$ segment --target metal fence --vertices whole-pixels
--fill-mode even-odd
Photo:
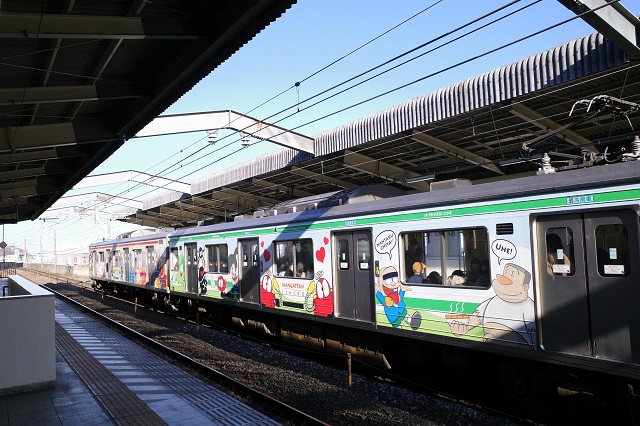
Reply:
[[[0,278],[6,278],[10,276],[8,275],[15,275],[16,273],[16,262],[0,262]]]

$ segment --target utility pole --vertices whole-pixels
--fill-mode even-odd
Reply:
[[[57,259],[57,243],[56,230],[55,227],[53,231],[54,247],[54,273],[57,273],[58,260]]]
[[[44,220],[41,220],[40,235],[40,252],[39,256],[40,258],[40,271],[44,270],[43,269],[43,245],[42,238],[43,226]]]

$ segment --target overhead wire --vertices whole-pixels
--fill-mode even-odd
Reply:
[[[485,14],[415,47],[410,49],[367,70],[340,82],[327,89],[325,89],[302,101],[285,108],[264,118],[265,121],[275,117],[283,113],[292,109],[297,108],[294,112],[276,121],[268,123],[267,127],[281,122],[301,112],[328,100],[338,95],[343,93],[399,67],[407,64],[421,57],[453,42],[459,40],[480,30],[496,23],[535,4],[541,2],[541,0],[537,0],[526,6],[488,23],[472,31],[470,31],[446,43],[391,68],[383,72],[377,74],[357,84],[353,85],[300,110],[299,106],[363,76],[387,65],[435,42],[455,33],[505,9],[520,1],[521,0],[514,0]],[[238,131],[238,133],[249,128],[247,127]],[[230,135],[219,140],[234,136]]]
[[[456,128],[455,126],[461,123],[469,121],[469,117],[465,117],[450,123],[443,125],[431,126],[427,129],[419,133],[426,133],[430,131],[439,130],[446,128]],[[402,135],[395,138],[390,139],[377,145],[379,147],[399,141],[407,137]],[[468,168],[482,167],[486,165],[498,165],[499,159],[485,163],[479,164],[472,166]],[[591,84],[596,80],[604,77],[603,75],[599,75],[581,82],[580,84]],[[484,113],[488,115],[498,110],[510,108],[512,105],[505,105]],[[284,171],[271,175],[271,179],[280,176],[284,176],[289,172]],[[390,159],[391,155],[380,157],[376,157],[375,161],[382,161]],[[278,184],[274,184],[269,187],[262,187],[260,191],[271,188],[275,188],[282,185]],[[574,126],[590,117],[586,117],[573,123],[569,128]],[[346,153],[345,156],[358,154],[359,148],[353,148],[353,154]],[[543,96],[550,96],[550,94],[543,94],[532,97],[534,99]],[[553,115],[540,118],[541,119],[552,119],[556,116]],[[557,89],[558,91],[569,90],[569,86]],[[486,130],[486,135],[492,135],[494,130]],[[498,130],[508,129],[510,126],[498,128]],[[613,73],[625,72],[627,70],[618,70]],[[571,146],[566,149],[572,150],[577,147]],[[630,65],[637,68],[640,64]],[[480,133],[476,135],[480,137],[484,134]],[[563,148],[555,151],[563,152]],[[477,114],[476,117],[483,115],[484,114]],[[460,160],[466,161],[464,157]],[[551,93],[557,93],[555,90]],[[304,168],[303,165],[298,167]],[[401,179],[397,181],[401,183]],[[555,115],[561,115],[559,113]]]
[[[458,62],[458,63],[434,73],[428,75],[403,85],[398,88],[387,91],[379,95],[357,103],[329,114],[320,118],[321,119],[361,104],[370,100],[407,86],[423,80],[439,73],[444,72],[455,67],[491,53],[493,53],[499,50],[512,45],[521,41],[539,34],[552,28],[555,28],[576,18],[580,16],[575,17],[564,21],[536,32],[494,49],[488,51],[480,55],[477,55],[464,61]],[[302,124],[295,128],[299,128],[319,120],[318,118],[309,122]],[[238,150],[233,153],[240,151]]]
[[[156,190],[157,189],[154,189],[140,196],[145,195],[146,195]],[[202,151],[200,150],[199,150],[189,155],[191,156],[187,157],[188,158],[196,153]],[[217,160],[213,162],[208,164],[207,166],[209,166],[213,164],[219,160]],[[163,171],[165,171],[169,170],[172,166],[169,167],[164,169]],[[191,175],[189,174],[188,174],[178,179],[181,179],[185,177]],[[305,125],[310,123],[310,122],[304,124],[298,127],[301,127]],[[450,33],[457,31],[457,29],[453,31],[448,32]],[[497,10],[500,10],[504,8],[505,7],[502,7]],[[439,39],[442,37],[439,37],[433,40]],[[415,49],[413,49],[409,52],[415,51]],[[404,55],[400,55],[396,57],[401,57]],[[430,43],[426,43],[422,46],[429,44]],[[200,157],[200,159],[206,156],[207,155]],[[513,2],[508,5],[510,5],[516,2]],[[459,28],[463,28],[465,26],[461,27],[457,27]],[[229,156],[230,154],[226,156],[225,157],[225,158]],[[474,20],[475,23],[478,20]],[[124,193],[122,193],[118,195],[122,195]],[[488,14],[483,16],[488,16]],[[175,166],[176,162],[173,166]],[[530,6],[529,4],[527,7]],[[234,151],[237,152],[239,151]]]
[[[346,54],[319,69],[320,70],[315,71],[292,86],[284,90],[253,108],[244,114],[249,114],[277,98],[301,83],[310,79],[333,66],[366,46],[410,21],[436,5],[444,1],[445,0],[438,0],[425,8],[380,34],[357,47]],[[175,163],[171,166],[155,174],[162,173],[177,165],[179,163]],[[207,148],[205,147],[189,155],[188,158],[200,152]],[[245,128],[234,133],[238,135]],[[142,185],[151,178],[144,181],[137,185]],[[206,155],[199,158],[200,159],[204,158]]]
[[[147,195],[147,194],[152,192],[156,190],[157,189],[154,189],[146,193],[141,195]],[[212,163],[210,163],[206,166],[209,166],[217,162],[217,160]],[[307,123],[306,123],[298,127],[301,127],[310,123],[311,122]],[[191,174],[188,174],[184,176],[180,178],[180,179],[185,177]],[[203,156],[204,157],[199,157],[201,158],[205,157]],[[514,2],[510,3],[511,4]],[[485,16],[487,16],[486,14]],[[460,28],[462,28],[461,26]],[[165,170],[167,170],[166,168]]]
[[[305,81],[334,65],[370,43],[404,24],[444,0],[439,0],[398,24],[367,42],[326,66],[310,75],[301,81]],[[170,173],[172,168],[180,164],[185,160],[202,151],[208,147],[204,147],[195,151],[179,161],[155,174],[156,175],[166,172]],[[248,112],[250,112],[262,106],[289,90],[290,88],[264,102]],[[203,156],[199,157],[196,161],[214,153],[232,144],[227,144],[221,148]],[[150,177],[134,186],[134,189],[143,185],[154,177]],[[157,165],[162,163],[171,157],[168,158],[147,169],[147,172]],[[122,192],[114,197],[118,196],[130,191],[133,188],[130,188],[126,191]],[[196,144],[204,138],[203,137],[186,148],[188,148]],[[230,155],[227,155],[222,158],[226,158]],[[180,149],[180,153],[184,152]],[[208,164],[210,165],[218,161]],[[142,195],[148,194],[148,192]],[[174,156],[178,154],[177,152]]]
[[[359,77],[375,70],[398,59],[410,54],[447,36],[455,33],[494,14],[499,12],[512,5],[518,2],[519,0],[512,1],[490,12],[485,14],[478,18],[472,20],[463,25],[458,27],[430,40],[429,41],[411,49],[386,61],[381,64],[342,82],[309,98],[302,102],[306,102],[332,90],[353,80]],[[453,40],[454,41],[458,40],[497,22],[523,10],[541,1],[542,0],[537,0],[532,3],[527,5],[524,7],[495,20],[463,35]],[[317,105],[335,96],[334,95],[317,102],[305,108],[305,110]],[[292,108],[292,106],[271,115],[265,119],[267,120],[284,112]],[[294,113],[275,122],[267,124],[267,126],[278,123],[294,115]],[[413,15],[411,19],[440,2],[437,2],[417,14]],[[167,171],[179,163],[175,163],[161,171],[160,173]],[[299,128],[319,120],[314,120],[301,125],[293,129]],[[214,153],[213,153],[205,154],[196,160],[200,160]],[[417,59],[417,57],[398,65],[403,65]],[[365,81],[368,81],[385,73],[381,73]],[[191,154],[188,158],[203,150],[204,148]],[[358,85],[355,85],[340,92],[342,93]],[[228,135],[218,141],[220,141],[234,135]],[[138,187],[144,184],[144,181],[135,186]],[[217,161],[212,162],[214,163],[209,163],[206,167],[216,163]],[[153,190],[141,195],[146,195],[155,190]],[[246,128],[235,133],[235,134],[239,133],[243,130],[246,130]],[[311,75],[312,76],[317,74],[317,72]],[[408,19],[402,22],[408,22]],[[360,48],[351,51],[354,52]],[[430,51],[425,53],[429,53],[436,49]],[[334,64],[338,61],[335,61],[331,64]],[[397,28],[400,24],[393,28]],[[451,42],[444,44],[446,45],[451,43]],[[384,33],[387,34],[390,30]],[[328,68],[328,66],[323,68],[324,69]],[[237,141],[235,139],[232,143]],[[229,146],[228,143],[225,147]],[[189,175],[187,175],[182,177],[183,178]],[[424,54],[419,56],[424,56]]]
[[[444,125],[431,126],[430,128],[423,131],[425,133],[429,131],[440,130],[444,128],[457,128],[456,125],[469,120],[470,118],[466,117],[455,121],[455,122]],[[534,98],[550,96],[568,89],[570,89],[566,87],[562,88],[559,88],[553,91],[553,93],[549,94],[536,95]],[[598,76],[569,87],[573,87],[580,84],[590,84],[595,80],[606,77],[607,76]],[[460,170],[469,170],[477,167],[481,167],[486,164],[480,164],[478,165],[471,165],[463,167],[460,167]],[[405,138],[405,136],[400,136],[396,138],[382,143],[382,145],[393,143]],[[392,159],[391,154],[380,158],[376,158],[376,161],[386,161]],[[498,108],[499,109],[510,108],[509,104]],[[284,176],[285,172],[280,172],[282,173],[272,176],[272,178],[280,175]],[[540,119],[543,119],[554,118],[554,116],[546,116]],[[485,134],[491,134],[494,130],[487,130]],[[477,133],[476,137],[482,137],[484,133]],[[509,126],[499,128],[499,130],[508,129]],[[625,72],[629,70],[619,70],[614,72]],[[275,184],[270,187],[276,187],[281,185]],[[358,149],[354,149],[354,154],[358,152]],[[640,64],[634,65],[632,66],[635,67],[640,66]],[[489,164],[498,164],[495,161]],[[477,117],[481,116],[483,114],[477,114]],[[489,112],[485,112],[484,114],[489,114]],[[301,166],[299,167],[303,168],[306,166]],[[572,150],[575,147],[571,147]]]

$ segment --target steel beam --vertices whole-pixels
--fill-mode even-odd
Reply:
[[[589,24],[597,31],[608,39],[612,41],[620,48],[625,51],[630,58],[640,58],[640,20],[635,16],[619,2],[611,2],[611,0],[557,0],[563,5],[577,15],[583,14],[582,19]]]
[[[469,163],[480,166],[497,174],[502,175],[505,173],[492,162],[492,161],[486,158],[432,136],[424,133],[413,130],[411,138],[417,141],[427,145],[441,152],[454,157],[459,158]]]
[[[88,176],[78,183],[73,189],[78,189],[102,185],[126,182],[131,181],[151,186],[165,189],[182,193],[189,193],[190,189],[190,184],[185,183],[137,171],[131,170],[127,171]]]
[[[97,39],[128,39],[132,40],[149,38],[172,39],[197,39],[203,36],[197,33],[198,26],[189,21],[161,22],[144,21],[139,17],[74,15],[60,14],[38,14],[3,12],[0,16],[0,38],[12,38],[16,39],[31,38],[43,39],[48,38]]]
[[[404,169],[364,155],[350,150],[345,150],[343,165],[361,172],[368,173],[372,175],[391,182],[395,182],[424,191],[430,191],[430,185],[428,182],[420,181],[412,183],[406,183],[406,178],[418,177],[419,174],[408,171]]]
[[[593,145],[592,141],[568,129],[560,130],[567,126],[561,125],[553,120],[527,107],[524,104],[515,102],[510,105],[510,113],[534,125],[547,132],[547,133],[527,142],[529,144],[536,142],[549,136],[557,132],[556,136],[564,140],[570,144],[581,148],[585,150],[597,153],[598,149]]]
[[[0,128],[0,152],[35,149],[52,148],[61,146],[88,143],[108,142],[121,139],[100,123],[93,121],[90,123],[64,123]]]
[[[221,129],[231,129],[261,140],[266,140],[279,145],[314,154],[314,139],[281,127],[261,121],[255,118],[229,110],[188,114],[166,115],[157,117],[139,132],[134,137],[143,137],[167,135]]]
[[[338,179],[314,172],[304,168],[296,166],[292,166],[290,171],[294,174],[302,176],[322,182],[328,183],[336,186],[342,188],[356,188],[360,186],[360,185],[350,183],[340,179]]]

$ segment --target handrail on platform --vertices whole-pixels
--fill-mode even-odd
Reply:
[[[11,275],[16,275],[16,262],[0,262],[0,278],[7,278]]]

